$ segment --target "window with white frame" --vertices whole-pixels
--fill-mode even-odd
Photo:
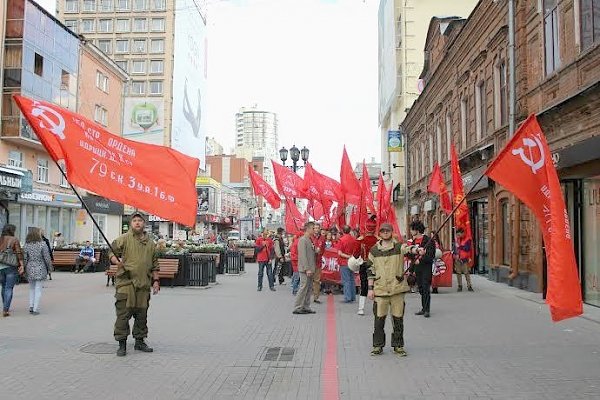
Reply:
[[[467,140],[468,120],[468,109],[467,98],[463,97],[460,104],[461,126],[461,146],[462,150],[466,150],[468,146]]]
[[[71,12],[75,13],[79,11],[79,0],[65,0],[65,13],[69,13]]]
[[[96,0],[83,0],[83,5],[82,10],[85,12],[95,12],[96,10]]]
[[[508,116],[508,101],[507,96],[508,94],[506,61],[502,60],[496,65],[495,74],[496,83],[495,88],[495,103],[496,127],[501,127],[507,124]]]
[[[133,28],[133,32],[147,32],[148,30],[147,23],[147,19],[145,18],[136,18],[134,19]]]
[[[162,95],[163,93],[163,81],[150,81],[149,85],[150,87],[150,94],[153,95]]]
[[[422,142],[421,145],[421,159],[420,163],[421,165],[420,178],[424,177],[426,173],[426,161],[425,163],[426,157],[426,142]]]
[[[134,74],[145,74],[146,72],[146,60],[132,60],[132,69],[131,73]]]
[[[151,0],[152,10],[157,11],[162,11],[166,10],[166,0]]]
[[[559,37],[558,4],[558,0],[543,0],[544,24],[544,44],[545,66],[545,70],[546,74],[550,74],[560,67]]]
[[[109,33],[113,31],[113,20],[111,19],[100,19],[98,23],[98,31],[104,33]]]
[[[431,171],[433,168],[434,154],[434,150],[433,146],[434,142],[434,136],[432,132],[429,136],[429,141],[428,145],[429,153],[429,170]],[[426,172],[424,172],[423,175],[424,177],[426,174]]]
[[[117,11],[128,11],[130,8],[130,0],[116,0],[116,7]]]
[[[60,174],[60,181],[59,185],[66,188],[70,187],[67,180],[63,174],[61,172]],[[58,161],[58,164],[62,170],[63,171],[66,173],[66,166],[64,161],[63,160],[59,160],[61,161]]]
[[[150,49],[151,53],[164,53],[164,39],[152,39],[151,41],[151,45]]]
[[[112,52],[112,40],[108,39],[99,39],[98,42],[98,48],[107,54],[111,54]]]
[[[38,158],[37,163],[37,181],[41,183],[49,183],[49,163],[48,159],[40,158]]]
[[[7,165],[13,167],[19,168],[23,168],[23,153],[18,151],[10,150],[8,156]]]
[[[134,95],[141,95],[145,94],[145,81],[132,81],[131,84],[130,93]]]
[[[450,155],[452,139],[452,116],[449,111],[446,114],[446,155],[445,159],[448,160],[450,159]]]
[[[128,61],[126,60],[117,60],[119,61],[115,61],[115,62],[119,67],[120,68],[125,71],[128,71]]]
[[[101,90],[107,93],[109,89],[108,76],[104,75],[101,71],[97,71],[96,78],[96,86]]]
[[[581,0],[580,3],[581,39],[581,44],[582,50],[585,50],[591,47],[591,46],[600,42],[600,0]]]
[[[98,225],[102,231],[106,231],[107,221],[107,215],[103,214],[93,214],[94,217]],[[100,244],[104,243],[103,237],[98,229],[94,223],[93,228],[92,239],[92,243],[96,244]]]
[[[147,9],[147,0],[133,0],[133,11],[146,11]]]
[[[129,40],[123,39],[117,39],[116,42],[116,53],[128,53],[129,51]]]
[[[94,32],[95,20],[93,19],[82,19],[81,22],[81,32],[83,33],[87,33]]]
[[[107,126],[108,124],[108,110],[102,106],[96,104],[95,109],[94,120],[98,123],[102,124],[103,126]]]
[[[476,141],[478,142],[482,139],[485,134],[486,123],[485,112],[485,85],[483,81],[479,81],[475,86],[475,108],[476,116],[475,114],[476,132]]]
[[[65,24],[66,27],[75,33],[77,33],[78,21],[76,20],[65,20],[64,24]]]
[[[150,73],[153,74],[162,74],[164,71],[164,61],[162,60],[151,60],[150,63]]]
[[[113,10],[113,0],[99,0],[98,9],[99,12],[112,12]]]
[[[165,19],[163,18],[152,18],[151,21],[151,31],[158,32],[163,32],[165,29]]]
[[[119,33],[126,33],[130,32],[131,28],[131,26],[130,19],[117,19],[116,22],[116,32]]]
[[[436,141],[435,143],[437,151],[437,159],[436,161],[440,163],[442,162],[442,129],[440,124],[438,123],[436,126]]]
[[[135,53],[145,53],[147,52],[146,47],[146,43],[147,43],[146,39],[134,39],[133,42],[132,52]]]

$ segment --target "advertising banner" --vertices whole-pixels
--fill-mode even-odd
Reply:
[[[205,213],[209,211],[209,203],[210,205],[209,196],[209,188],[207,187],[200,187],[202,188],[197,188],[198,198],[198,214],[203,213]]]
[[[127,97],[124,103],[124,113],[123,136],[135,140],[147,143],[164,145],[164,103],[161,99],[151,98],[141,98]]]
[[[388,152],[401,152],[403,149],[403,140],[401,131],[393,131],[389,130],[388,133],[387,144],[388,142]]]

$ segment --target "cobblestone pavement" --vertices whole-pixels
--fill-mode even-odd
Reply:
[[[40,316],[30,316],[27,311],[28,286],[16,286],[12,317],[0,319],[0,382],[3,399],[322,399],[321,378],[325,349],[326,304],[314,304],[316,315],[291,315],[293,300],[288,286],[277,286],[277,292],[256,292],[256,265],[251,263],[243,276],[218,276],[219,284],[206,289],[164,287],[159,295],[152,298],[149,316],[149,343],[156,350],[152,355],[135,352],[130,339],[127,358],[116,358],[116,342],[112,340],[113,308],[113,288],[106,288],[104,274],[55,273],[53,281],[45,282]],[[586,316],[553,325],[540,296],[474,277],[475,293],[458,293],[446,288],[432,298],[432,315],[430,319],[414,316],[420,301],[417,294],[408,294],[405,324],[406,358],[397,358],[388,347],[381,357],[369,357],[373,320],[370,310],[364,318],[356,315],[356,304],[341,304],[341,296],[335,296],[339,390],[341,399],[600,399],[600,309],[586,307]]]

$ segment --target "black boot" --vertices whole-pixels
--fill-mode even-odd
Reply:
[[[144,341],[143,339],[136,339],[134,347],[135,350],[138,350],[144,352],[153,352],[153,348],[149,347]]]
[[[121,357],[126,355],[127,354],[126,349],[126,340],[120,340],[119,343],[119,347],[116,353],[117,356]]]

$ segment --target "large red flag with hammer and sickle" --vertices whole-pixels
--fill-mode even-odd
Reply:
[[[454,214],[454,223],[456,228],[463,228],[465,240],[471,240],[470,260],[469,264],[472,266],[474,259],[474,245],[467,202],[463,200],[465,196],[464,187],[456,150],[453,142],[451,145],[451,167],[452,177],[453,205],[455,206],[460,203]]]
[[[261,196],[270,204],[273,209],[279,209],[281,202],[279,195],[275,191],[253,168],[249,163],[248,168],[249,177],[255,194]]]
[[[308,197],[304,189],[305,184],[302,177],[301,177],[286,167],[279,164],[272,160],[271,160],[273,168],[276,185],[279,194],[287,198],[306,198]]]
[[[198,205],[195,183],[200,160],[185,155],[171,148],[128,140],[110,133],[104,127],[68,110],[47,102],[34,100],[15,94],[14,99],[39,139],[54,161],[64,160],[69,181],[73,184],[115,201],[137,207],[160,217],[189,226],[195,225]]]
[[[489,167],[486,174],[516,196],[533,211],[542,230],[546,251],[548,275],[547,301],[554,322],[582,314],[583,310],[580,284],[568,216],[558,176],[552,161],[549,146],[535,116],[531,115],[522,125]]]

